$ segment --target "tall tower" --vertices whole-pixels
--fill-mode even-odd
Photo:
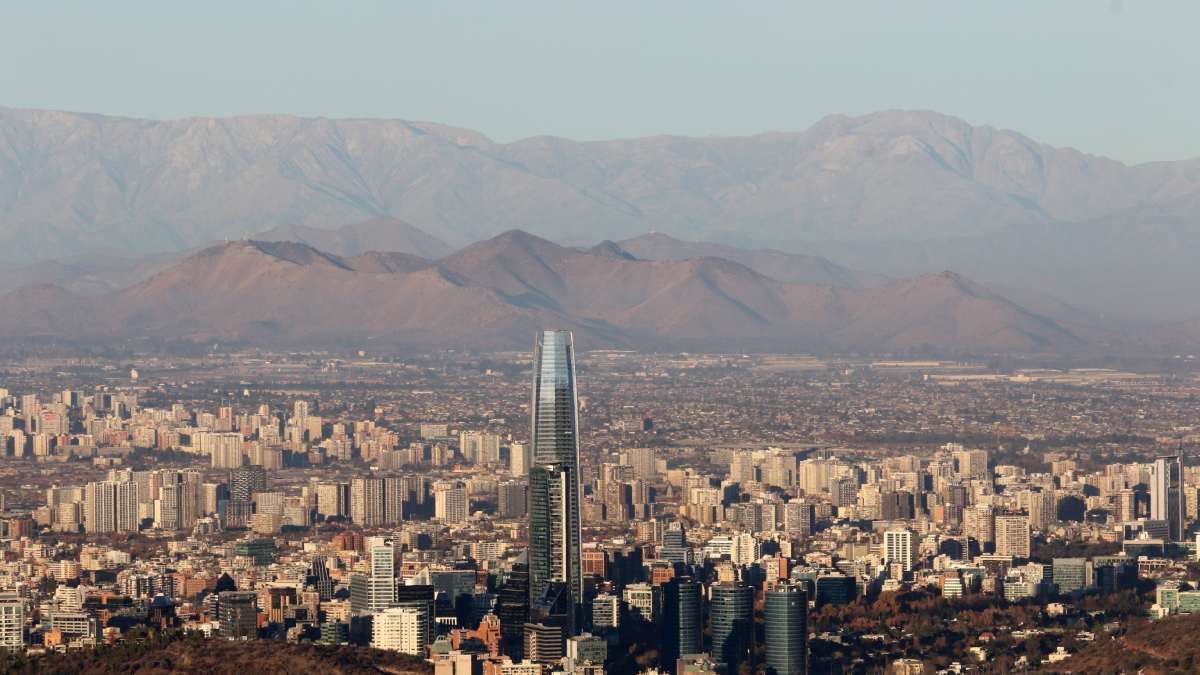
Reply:
[[[660,661],[670,672],[680,657],[690,654],[700,654],[703,650],[703,604],[700,583],[689,578],[676,577],[664,586],[663,612],[660,634],[662,641],[662,657]]]
[[[738,672],[740,665],[748,659],[754,637],[753,614],[753,591],[749,586],[729,583],[722,583],[711,586],[711,623],[712,657],[718,662],[724,664],[726,672]]]
[[[808,641],[807,618],[807,595],[804,589],[794,586],[782,584],[766,592],[764,610],[767,672],[773,675],[805,675],[807,671]]]
[[[1183,477],[1182,458],[1178,455],[1158,457],[1152,467],[1150,492],[1151,502],[1151,519],[1165,521],[1168,526],[1168,536],[1170,541],[1176,542],[1182,540],[1184,522],[1184,503],[1182,487]]]
[[[530,506],[529,521],[529,589],[531,606],[539,601],[553,582],[562,583],[569,594],[574,616],[582,600],[580,501],[577,397],[572,334],[568,331],[547,330],[540,335],[535,346],[531,414],[531,463],[529,477]],[[574,625],[568,627],[568,634],[574,634]]]

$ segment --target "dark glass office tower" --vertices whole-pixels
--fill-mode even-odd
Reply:
[[[738,584],[723,583],[712,586],[711,593],[710,615],[712,648],[711,653],[714,660],[725,665],[725,672],[734,673],[738,672],[739,667],[748,657],[753,639],[753,590],[749,587]]]
[[[771,675],[807,675],[808,638],[807,619],[807,592],[798,586],[781,585],[766,593],[764,611],[764,629],[767,672]]]
[[[577,614],[583,595],[580,555],[580,502],[577,397],[572,336],[570,332],[552,330],[541,333],[535,347],[531,413],[532,423],[531,441],[529,547],[530,605],[536,604],[553,582],[563,583],[570,594],[570,603]],[[573,617],[567,633],[573,635],[576,622]]]
[[[501,652],[519,663],[524,658],[523,641],[523,626],[530,618],[529,577],[527,569],[522,565],[517,565],[509,574],[498,590],[495,611],[501,622]]]
[[[683,655],[703,653],[703,616],[701,587],[699,583],[687,578],[677,578],[664,585],[663,628],[661,633],[663,657],[660,664],[671,673],[675,671],[676,661]]]

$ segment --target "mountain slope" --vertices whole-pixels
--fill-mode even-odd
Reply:
[[[224,340],[285,347],[369,343],[383,347],[499,349],[522,348],[536,329],[550,325],[573,329],[589,347],[613,346],[730,351],[821,351],[825,352],[938,351],[942,352],[1065,351],[1081,347],[1083,340],[1050,320],[1031,313],[954,275],[935,275],[863,290],[776,281],[734,261],[712,257],[660,262],[567,248],[523,232],[511,231],[433,262],[404,254],[331,255],[301,243],[238,241],[210,247],[98,303],[48,289],[0,297],[0,335],[18,337],[68,331],[71,338],[103,339]]]
[[[333,229],[324,229],[300,225],[279,226],[253,236],[256,241],[288,241],[304,243],[321,250],[343,256],[355,256],[371,251],[399,252],[432,259],[441,257],[452,252],[451,247],[444,242],[403,221],[387,217],[381,217],[350,224]]]
[[[712,257],[722,258],[738,262],[764,275],[781,281],[801,283],[821,284],[851,288],[859,288],[883,283],[887,280],[879,276],[852,271],[823,257],[793,254],[767,249],[744,249],[719,243],[683,241],[662,233],[651,233],[616,243],[620,249],[638,258],[650,260],[684,260],[693,258]]]
[[[1157,204],[1145,205],[1084,223],[1058,223],[1049,228],[1027,225],[1012,225],[982,235],[929,240],[920,242],[814,243],[811,248],[854,266],[866,266],[893,276],[909,276],[939,266],[969,274],[974,280],[995,285],[1039,290],[1084,310],[1128,322],[1167,322],[1200,315],[1200,297],[1192,291],[1200,282],[1200,271],[1194,263],[1200,253],[1200,193]]]
[[[1123,627],[1124,633],[1110,638],[1103,638],[1085,646],[1069,658],[1054,664],[1043,663],[1044,672],[1053,673],[1103,674],[1136,673],[1143,675],[1166,675],[1174,673],[1195,672],[1200,659],[1200,644],[1193,638],[1200,627],[1200,615],[1181,615],[1150,622],[1138,619]]]
[[[459,247],[516,228],[569,244],[628,239],[651,230],[689,241],[708,241],[822,256],[848,267],[898,278],[951,269],[988,284],[1037,288],[1081,308],[1143,320],[1200,316],[1200,297],[1186,290],[1200,285],[1200,268],[1187,262],[1200,247],[1200,160],[1128,165],[1071,149],[1053,148],[1017,134],[926,111],[887,111],[859,117],[829,116],[805,131],[711,138],[658,137],[585,143],[542,136],[501,145],[471,130],[401,120],[309,119],[280,115],[155,121],[0,107],[0,266],[102,255],[130,258],[158,252],[177,252],[269,230],[269,239],[297,239],[346,255],[391,248],[434,259],[449,252],[437,242]],[[115,274],[89,276],[28,279],[97,288],[114,282]],[[835,282],[813,274],[790,276],[776,269],[769,275],[802,282]],[[393,219],[416,224],[434,240],[403,233]],[[361,223],[334,236],[320,229],[332,223]]]
[[[27,286],[42,285],[52,285],[80,295],[97,295],[115,291],[142,280],[150,275],[175,263],[186,256],[182,253],[162,253],[139,257],[92,255],[78,256],[60,260],[49,260],[23,265],[0,266],[0,293]]]
[[[307,119],[280,115],[152,121],[60,112],[0,108],[0,232],[19,235],[12,251],[34,259],[105,250],[177,250],[282,225],[319,226],[389,215],[416,224],[451,244],[467,243],[517,227],[565,241],[627,238],[654,229],[679,237],[781,246],[814,239],[843,241],[973,235],[1011,224],[1090,220],[1148,203],[1162,203],[1197,192],[1200,162],[1155,163],[1132,167],[1072,150],[1051,148],[1013,132],[973,126],[954,118],[926,111],[888,111],[860,117],[829,116],[806,131],[717,138],[660,137],[585,143],[545,136],[500,145],[473,131],[401,120]]]

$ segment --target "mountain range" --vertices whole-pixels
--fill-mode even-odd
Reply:
[[[498,144],[479,132],[431,123],[396,120],[300,118],[282,115],[154,121],[42,110],[0,109],[0,292],[39,283],[84,296],[119,292],[209,246],[231,240],[292,241],[341,257],[357,257],[371,250],[405,253],[432,261],[514,229],[594,253],[665,262],[710,257],[736,262],[775,281],[866,291],[900,280],[948,270],[1076,333],[1142,333],[1166,324],[1168,336],[1200,321],[1200,265],[1200,160],[1129,165],[928,111],[888,111],[857,117],[833,115],[804,130],[739,137],[657,137],[588,142],[542,136]]]
[[[825,261],[804,259],[813,271],[794,270],[799,277],[833,273],[843,284],[797,282],[771,278],[741,263],[721,257],[686,257],[657,243],[660,260],[645,260],[612,242],[586,251],[565,247],[522,231],[510,231],[434,260],[402,252],[371,252],[347,257],[325,252],[303,243],[238,240],[207,247],[123,289],[106,293],[103,302],[50,285],[28,286],[0,296],[0,335],[14,339],[44,336],[95,341],[139,339],[237,342],[265,346],[364,345],[392,348],[523,349],[538,326],[562,326],[576,331],[586,346],[741,351],[898,352],[910,353],[1061,352],[1080,348],[1086,341],[1050,318],[1038,315],[956,274],[948,272],[866,286],[852,274]],[[777,256],[748,252],[772,260]]]

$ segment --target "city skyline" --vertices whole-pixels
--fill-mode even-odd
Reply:
[[[1200,663],[1200,275],[1200,132],[1196,3],[1058,0],[726,4],[706,1],[567,3],[219,1],[20,4],[6,9],[0,33],[0,215],[0,673],[456,675],[964,675],[1194,672]]]
[[[334,362],[322,356],[237,354],[173,361],[152,357],[108,371],[64,371],[62,362],[34,357],[0,373],[0,431],[9,478],[0,477],[0,543],[14,559],[0,565],[0,584],[18,595],[0,599],[0,636],[19,648],[63,644],[86,648],[100,633],[118,641],[121,622],[104,624],[100,598],[147,609],[166,639],[193,629],[243,645],[309,643],[421,657],[439,668],[483,669],[488,673],[686,672],[734,665],[789,673],[827,672],[849,659],[904,672],[966,664],[956,650],[985,650],[995,671],[1073,662],[1123,639],[1098,623],[1188,625],[1200,604],[1190,583],[1200,505],[1200,476],[1178,453],[1200,443],[1200,434],[1185,432],[1196,382],[1169,375],[1090,370],[1001,372],[978,363],[892,360],[820,361],[809,357],[577,351],[569,331],[539,331],[533,352],[356,357]],[[1064,639],[1012,643],[963,618],[983,607],[1019,630],[1099,630],[1094,647]],[[892,635],[880,616],[917,635],[944,635],[947,647]],[[569,518],[570,475],[579,476],[578,521]],[[777,405],[749,405],[768,389]],[[567,550],[578,535],[578,568]],[[1115,438],[1111,420],[1129,420]],[[534,586],[531,568],[549,569]],[[1158,415],[1139,415],[1150,400]]]

